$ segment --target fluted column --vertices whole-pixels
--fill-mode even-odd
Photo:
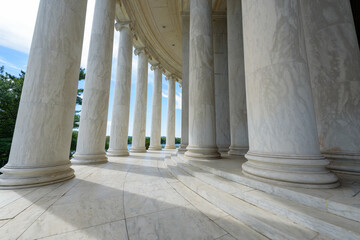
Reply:
[[[151,130],[150,143],[149,150],[161,150],[161,116],[162,94],[162,72],[163,70],[160,64],[156,64],[158,65],[153,65],[151,68],[154,72],[153,97],[152,104],[152,111]]]
[[[248,133],[247,122],[246,99],[245,80],[244,61],[243,38],[241,1],[235,0],[227,0],[227,23],[228,57],[229,95],[230,117],[230,129],[231,143],[229,153],[231,155],[244,155],[248,150]]]
[[[189,116],[189,35],[190,19],[189,15],[182,15],[182,81],[181,85],[182,89],[182,98],[181,121],[181,144],[179,148],[178,147],[178,152],[182,154],[182,153],[186,152],[186,147],[188,146]]]
[[[129,152],[146,152],[145,142],[146,126],[146,120],[147,98],[148,71],[148,57],[145,48],[139,48],[135,50],[135,54],[138,55],[138,65],[136,85],[135,104],[134,118],[133,127],[132,146]]]
[[[116,30],[120,32],[118,54],[117,70],[115,82],[114,99],[110,137],[110,144],[107,153],[108,156],[125,156],[129,155],[127,146],[128,142],[128,133],[129,119],[130,105],[131,83],[132,57],[132,35],[129,22],[117,23],[115,25]]]
[[[175,149],[175,79],[173,76],[170,76],[165,79],[168,80],[168,96],[167,117],[167,125],[166,140],[166,144],[165,149]]]
[[[77,142],[77,146],[72,163],[81,164],[98,163],[107,162],[107,158],[105,154],[105,148],[108,108],[110,87],[113,44],[115,9],[115,0],[96,0],[93,22],[87,66],[82,108],[81,113],[79,131]]]
[[[192,0],[190,3],[190,17],[189,64],[190,67],[189,72],[189,144],[185,156],[189,157],[208,158],[219,158],[220,156],[216,143],[215,103],[214,82],[213,38],[212,29],[212,0]]]
[[[247,102],[250,151],[245,156],[248,160],[243,166],[243,172],[248,176],[263,181],[295,186],[311,188],[327,188],[339,186],[337,177],[326,169],[328,161],[321,155],[318,140],[313,102],[312,97],[309,72],[306,57],[299,2],[298,0],[288,0],[286,5],[282,0],[243,0],[243,7],[244,46]]]
[[[304,31],[305,35],[308,60],[317,120],[318,135],[320,143],[320,150],[330,162],[329,168],[335,170],[349,173],[360,174],[360,58],[359,47],[349,0],[330,0],[316,1],[305,0],[301,1]],[[330,11],[331,15],[327,15]]]
[[[220,152],[228,152],[230,145],[230,130],[229,95],[228,66],[227,39],[227,25],[225,16],[220,16],[213,19],[214,62],[214,71],[215,91],[216,125],[216,143],[218,148]]]
[[[26,74],[21,97],[9,160],[7,164],[1,169],[0,184],[0,189],[30,187],[60,182],[74,177],[74,171],[70,168],[69,153],[75,106],[85,21],[87,1],[83,0],[76,1],[58,0],[41,0],[39,6],[33,38],[30,51]]]

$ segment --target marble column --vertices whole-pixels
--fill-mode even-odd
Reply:
[[[74,177],[74,172],[70,167],[69,155],[76,98],[83,39],[87,1],[83,0],[76,1],[58,0],[41,0],[39,6],[35,28],[30,51],[26,74],[21,97],[9,160],[7,164],[0,170],[3,174],[0,177],[0,189],[12,189],[44,185],[63,181]]]
[[[329,162],[321,155],[318,141],[314,109],[301,19],[299,1],[295,0],[284,1],[280,0],[244,0],[242,6],[244,34],[244,47],[247,103],[249,136],[249,151],[245,156],[248,160],[242,167],[245,175],[263,181],[292,186],[311,188],[329,188],[339,186],[338,177],[325,168]]]
[[[152,109],[151,130],[150,143],[149,150],[161,150],[161,117],[162,95],[162,74],[163,70],[160,64],[156,64],[158,65],[153,65],[151,68],[154,72],[153,97],[152,104]]]
[[[146,152],[145,142],[146,126],[146,120],[147,98],[148,71],[148,57],[145,48],[138,48],[135,50],[135,54],[138,55],[138,65],[136,85],[135,103],[135,107],[133,127],[132,146],[129,152],[139,153]]]
[[[129,22],[124,23],[116,23],[115,26],[116,30],[120,32],[118,54],[117,70],[115,82],[114,96],[114,100],[112,116],[110,138],[110,144],[107,153],[108,156],[129,156],[127,145],[128,145],[128,135],[129,119],[130,105],[131,83],[132,59],[132,49],[133,45],[132,40],[132,35]]]
[[[245,81],[244,58],[243,40],[241,2],[237,0],[227,0],[227,30],[228,52],[228,65],[229,87],[230,124],[230,130],[231,142],[230,149],[228,153],[230,155],[238,155],[243,156],[248,150],[248,133],[247,122],[246,99]]]
[[[214,53],[214,69],[215,91],[216,127],[216,143],[218,148],[220,152],[228,152],[230,144],[230,129],[229,96],[228,66],[227,39],[227,29],[226,16],[219,16],[213,19],[213,31]]]
[[[188,146],[189,116],[189,59],[189,32],[190,22],[189,15],[182,15],[182,81],[181,85],[182,89],[182,94],[181,127],[181,144],[178,149],[178,153],[182,154],[186,152],[186,147]]]
[[[81,111],[79,131],[77,142],[76,152],[71,162],[77,164],[86,164],[107,162],[107,158],[105,152],[105,148],[108,108],[110,87],[114,29],[115,9],[115,0],[96,0],[95,9],[93,21],[86,73],[82,108]]]
[[[175,98],[175,79],[173,76],[170,76],[165,79],[168,80],[168,95],[167,116],[167,125],[166,140],[166,144],[165,149],[175,149]]]
[[[316,1],[304,0],[300,2],[302,9],[303,23],[306,42],[306,47],[313,93],[317,123],[318,134],[320,145],[320,150],[330,162],[329,168],[337,171],[341,171],[349,173],[360,174],[360,58],[359,47],[349,0],[330,0]]]
[[[219,158],[220,156],[216,143],[215,100],[214,83],[214,67],[212,23],[212,0],[192,0],[190,3],[190,17],[189,50],[189,143],[185,156],[189,157],[206,158]]]

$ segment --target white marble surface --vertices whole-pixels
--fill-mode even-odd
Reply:
[[[154,71],[153,95],[152,106],[151,124],[151,128],[150,143],[149,150],[161,150],[161,118],[162,96],[162,72],[163,70],[160,64],[158,64],[151,67]]]
[[[190,14],[189,55],[189,144],[185,155],[190,157],[209,158],[219,158],[220,156],[216,143],[216,130],[215,107],[214,72],[213,38],[212,27],[212,0],[192,0],[190,3]]]
[[[246,223],[242,223],[235,219],[229,218],[227,214],[198,195],[179,182],[174,181],[173,176],[164,173],[165,169],[163,163],[164,152],[153,152],[142,154],[134,153],[130,156],[120,157],[109,157],[109,162],[101,165],[83,165],[73,166],[77,177],[69,181],[52,185],[24,190],[0,191],[0,201],[4,203],[0,208],[0,239],[135,239],[222,239],[242,239]],[[259,235],[249,228],[247,238],[255,238]],[[242,228],[236,230],[235,225]],[[14,199],[13,203],[6,200]]]
[[[139,48],[135,50],[135,54],[138,55],[138,64],[136,84],[135,103],[134,118],[133,129],[132,142],[132,146],[130,152],[146,152],[145,144],[146,124],[147,95],[148,73],[148,57],[145,48]]]
[[[69,149],[72,131],[79,71],[84,29],[87,0],[73,1],[52,1],[42,0],[40,2],[27,67],[25,80],[22,92],[8,165],[1,169],[0,188],[14,188],[53,183],[74,177],[73,171],[70,167],[69,154]]]
[[[90,43],[88,60],[86,68],[86,75],[84,87],[83,101],[81,111],[81,115],[77,143],[76,152],[73,157],[72,163],[82,164],[93,163],[106,162],[107,160],[104,147],[106,139],[106,134],[110,87],[114,31],[115,7],[115,0],[104,0],[102,1],[96,1]]]
[[[173,76],[169,76],[168,78],[167,76],[168,86],[168,95],[167,116],[166,135],[166,144],[165,149],[175,149],[175,98],[175,79]]]
[[[334,0],[314,1],[306,0],[300,2],[302,9],[302,13],[304,24],[304,30],[309,68],[317,120],[317,126],[321,152],[331,161],[330,168],[336,170],[350,172],[360,173],[360,97],[360,53],[349,0],[338,1]]]
[[[227,22],[225,17],[221,18],[213,19],[213,35],[214,57],[214,70],[215,92],[216,132],[216,143],[218,148],[220,152],[228,152],[231,141],[230,140],[230,128],[229,89],[228,66],[228,59],[227,36]]]
[[[188,144],[189,128],[189,38],[190,16],[185,14],[182,17],[182,81],[181,85],[182,91],[182,98],[181,121],[181,144],[177,151],[180,153],[184,153]]]
[[[128,133],[129,121],[130,105],[131,83],[132,59],[132,46],[133,48],[132,35],[129,23],[124,23],[118,22],[115,26],[120,33],[119,42],[116,76],[115,80],[114,99],[112,114],[109,149],[107,151],[107,155],[116,156],[121,156],[128,155]]]
[[[229,89],[230,124],[230,130],[231,144],[229,154],[236,155],[244,155],[248,150],[248,135],[247,120],[246,99],[245,80],[244,57],[243,41],[242,18],[242,14],[241,1],[235,0],[227,0],[227,28],[228,36],[227,34],[228,52],[228,67]]]
[[[262,0],[256,1],[246,0],[242,2],[245,67],[249,141],[249,151],[246,155],[248,162],[243,165],[243,172],[249,176],[260,180],[289,185],[319,188],[329,188],[338,186],[337,177],[325,168],[328,163],[320,153],[310,81],[310,77],[307,62],[304,38],[301,20],[299,0],[291,0],[286,4],[276,0]]]

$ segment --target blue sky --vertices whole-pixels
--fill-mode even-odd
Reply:
[[[2,8],[2,12],[0,15],[0,66],[5,66],[5,71],[13,75],[18,75],[21,70],[26,71],[28,56],[38,8],[39,0],[0,0]],[[87,15],[86,20],[84,40],[81,63],[81,66],[86,68],[91,31],[91,27],[93,16],[95,0],[88,0]],[[119,33],[115,31],[112,67],[111,86],[110,91],[107,136],[110,132],[112,111],[116,70],[117,54]],[[135,96],[136,81],[137,69],[137,56],[133,55],[131,92],[129,130],[129,135],[132,136]],[[149,64],[149,69],[147,101],[147,109],[146,136],[150,136],[151,124],[152,97],[154,73],[151,69]],[[168,83],[163,75],[162,118],[162,124],[161,135],[165,137],[166,133]],[[176,137],[181,137],[181,89],[176,82],[176,126],[175,133]],[[78,86],[83,89],[84,80]]]

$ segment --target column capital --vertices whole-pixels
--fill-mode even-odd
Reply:
[[[115,23],[115,27],[116,31],[121,31],[121,29],[125,28],[129,28],[127,29],[131,30],[133,29],[132,24],[132,22],[130,21],[118,21]]]
[[[147,56],[148,54],[148,52],[146,48],[144,47],[138,47],[140,48],[135,48],[134,53],[136,56],[142,53],[146,54]]]
[[[151,66],[151,70],[153,70],[153,71],[158,69],[163,73],[164,72],[164,68],[162,67],[160,63],[155,63],[157,64],[152,64]]]
[[[166,80],[172,80],[176,81],[177,78],[175,78],[177,77],[172,74],[169,75],[167,75],[165,79]]]

